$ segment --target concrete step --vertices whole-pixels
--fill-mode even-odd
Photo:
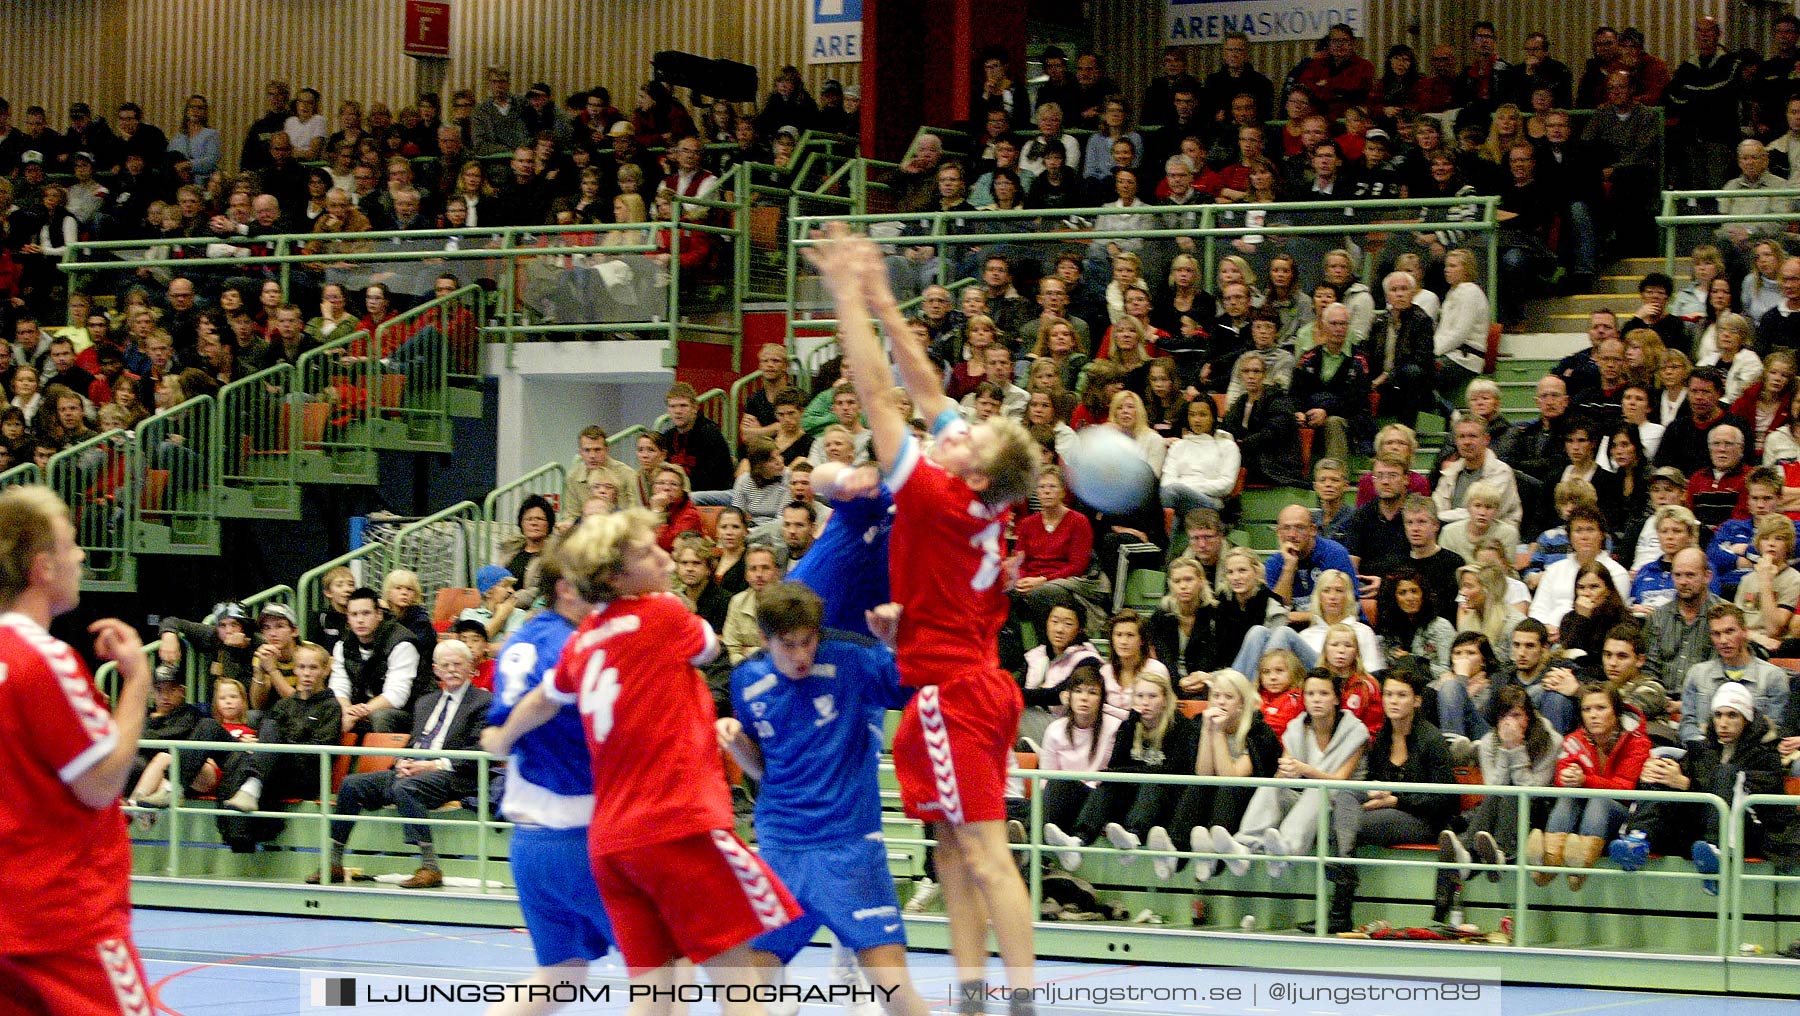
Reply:
[[[1660,256],[1620,258],[1609,267],[1611,271],[1624,274],[1636,273],[1639,277],[1650,272],[1664,270],[1666,261]],[[1675,260],[1675,272],[1678,279],[1691,273],[1691,258],[1678,256]]]
[[[1594,285],[1596,292],[1616,296],[1636,296],[1638,285],[1642,279],[1642,274],[1606,274],[1598,277]]]
[[[1577,294],[1561,297],[1554,301],[1554,305],[1564,311],[1586,314],[1600,310],[1611,310],[1622,319],[1636,311],[1639,302],[1636,291],[1637,278],[1632,277],[1629,288],[1613,291]]]
[[[1589,323],[1589,314],[1583,311],[1556,310],[1532,315],[1532,320],[1535,327],[1544,332],[1563,334],[1586,334]]]

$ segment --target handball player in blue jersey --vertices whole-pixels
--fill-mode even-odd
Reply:
[[[588,962],[606,954],[613,945],[613,934],[592,875],[588,850],[588,831],[594,808],[590,757],[580,712],[575,705],[566,705],[546,724],[521,737],[511,753],[501,810],[514,825],[510,857],[519,897],[539,967],[527,985],[580,985],[586,982]],[[489,726],[503,726],[514,706],[556,668],[565,645],[592,608],[563,576],[555,552],[538,558],[540,596],[546,604],[509,638],[497,661],[493,702],[488,717]],[[519,1016],[556,1011],[561,1005],[524,995],[489,1008],[487,1016]]]
[[[889,602],[889,537],[893,523],[893,497],[881,483],[879,471],[873,464],[850,468],[832,461],[816,466],[811,476],[816,494],[829,502],[833,514],[807,554],[788,572],[787,579],[803,583],[824,599],[823,628],[868,635],[866,612]]]
[[[877,768],[886,711],[904,707],[912,692],[902,686],[892,650],[872,638],[821,628],[824,601],[807,586],[790,581],[764,588],[757,596],[757,620],[766,648],[740,663],[730,676],[734,717],[718,720],[719,741],[749,774],[762,780],[755,811],[756,840],[762,856],[806,910],[800,918],[752,941],[753,957],[778,984],[782,967],[806,946],[820,925],[830,928],[876,985],[875,996],[893,1016],[923,1016],[928,1010],[907,975],[904,930],[883,837]],[[878,637],[892,639],[898,614],[885,607],[864,619]]]

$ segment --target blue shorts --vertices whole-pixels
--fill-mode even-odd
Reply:
[[[614,936],[590,867],[587,827],[553,829],[521,825],[514,828],[509,859],[520,903],[539,966],[552,966],[572,959],[595,960],[605,955],[613,946]]]
[[[760,854],[806,911],[784,927],[757,937],[751,947],[774,954],[786,964],[810,942],[820,925],[830,929],[844,946],[856,952],[887,944],[905,944],[904,928],[884,840],[859,839],[792,850],[763,845]]]

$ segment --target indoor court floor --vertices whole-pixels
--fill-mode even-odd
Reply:
[[[135,937],[164,1012],[178,1016],[276,1016],[333,1011],[314,1002],[333,979],[356,978],[363,1012],[457,1016],[484,1012],[486,1002],[427,1001],[371,1003],[369,997],[392,998],[436,984],[513,984],[535,967],[529,937],[522,930],[380,921],[336,920],[139,908],[135,916]],[[1643,993],[1563,987],[1502,986],[1498,1007],[1490,995],[1478,1002],[1335,1002],[1322,998],[1277,1002],[1267,995],[1372,982],[1320,975],[1088,963],[1047,960],[1036,965],[1040,982],[1090,996],[1039,1005],[1041,1016],[1227,1016],[1238,1013],[1303,1016],[1631,1016],[1794,1016],[1794,999],[1761,999]],[[915,951],[910,958],[914,982],[935,1014],[955,1012],[948,995],[956,977],[946,955]],[[626,974],[614,955],[592,966],[590,985],[611,985],[611,1001],[569,1005],[566,1014],[623,1014]],[[1094,1000],[1093,991],[1125,988],[1149,991],[1174,988],[1212,990],[1237,988],[1237,1000]],[[795,983],[829,983],[830,950],[814,947],[796,961]],[[847,1011],[839,1005],[805,1004],[801,1016],[823,1016]],[[718,1012],[716,1005],[704,1002],[688,1009],[693,1016]],[[987,1011],[1004,1014],[1004,1003],[993,1002]]]

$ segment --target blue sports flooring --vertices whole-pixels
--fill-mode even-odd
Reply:
[[[506,985],[524,978],[536,965],[524,930],[145,909],[135,913],[135,937],[164,1012],[175,1016],[323,1014],[338,1010],[314,1005],[314,993],[334,988],[326,979],[355,978],[359,1013],[479,1014],[487,1007],[484,1001],[370,1002],[426,990],[426,985]],[[1407,990],[1417,983],[1288,973],[1044,961],[1037,965],[1038,980],[1063,994],[1038,1005],[1042,1016],[1221,1016],[1239,1013],[1276,1016],[1642,1016],[1704,1012],[1709,1016],[1794,1016],[1795,1001],[1626,992],[1565,987],[1503,986],[1477,1000],[1364,1000],[1326,997],[1331,991],[1371,985]],[[954,969],[945,955],[915,951],[909,958],[914,982],[934,1013],[953,1013]],[[626,975],[615,954],[590,967],[590,986],[610,986],[610,1001],[569,1005],[563,1013],[622,1014],[626,1009]],[[830,984],[830,950],[814,947],[797,959],[791,976],[796,984]],[[807,1003],[801,1016],[847,1013],[841,1004]],[[1094,997],[1123,990],[1163,992],[1163,997]],[[692,1016],[718,1012],[716,1004],[704,1002],[688,1007]],[[1005,1003],[991,1002],[987,1012],[1005,1013]],[[1190,992],[1185,998],[1167,997],[1171,990]]]

